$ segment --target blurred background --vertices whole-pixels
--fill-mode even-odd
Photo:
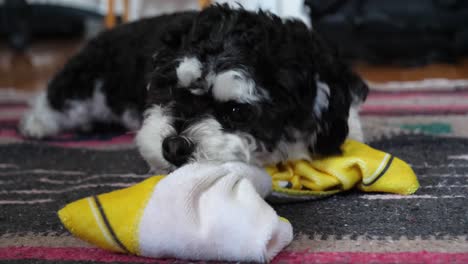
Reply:
[[[288,0],[239,0],[235,1],[181,0],[0,0],[0,87],[2,102],[20,107],[22,98],[28,98],[28,94],[45,88],[48,80],[82,46],[85,41],[101,31],[148,16],[185,10],[199,10],[214,2],[222,3],[226,2],[235,6],[242,5],[247,9],[255,10],[261,8],[283,17],[296,17],[320,33],[327,41],[336,46],[345,59],[369,82],[372,92],[361,112],[365,119],[366,135],[371,138],[393,133],[425,133],[452,136],[468,136],[467,116],[468,112],[468,32],[468,1],[458,0]],[[4,111],[3,114],[15,119],[16,115]]]

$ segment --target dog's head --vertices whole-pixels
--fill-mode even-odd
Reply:
[[[163,40],[166,46],[154,54],[154,67],[148,87],[148,107],[143,125],[137,136],[137,144],[143,156],[153,168],[160,170],[170,170],[191,161],[211,160],[222,161],[238,160],[260,165],[288,159],[308,158],[312,155],[325,155],[339,152],[339,147],[347,136],[348,130],[347,122],[350,105],[363,99],[368,91],[366,85],[342,63],[336,57],[322,41],[301,22],[293,20],[283,20],[276,16],[261,11],[257,13],[218,5],[201,11],[194,20],[182,20],[170,26]]]

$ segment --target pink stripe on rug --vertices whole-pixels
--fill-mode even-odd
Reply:
[[[468,263],[468,253],[448,253],[424,252],[403,252],[381,253],[347,252],[281,252],[271,263],[380,263],[406,263],[410,264],[423,263],[431,264],[440,263]],[[121,262],[134,262],[147,263],[154,262],[156,259],[133,256],[113,253],[99,249],[93,248],[76,248],[70,247],[58,248],[36,247],[9,247],[5,248],[0,248],[0,260],[10,260],[33,259],[73,261],[91,261],[112,262],[116,263]],[[158,263],[174,263],[173,259],[157,259]]]
[[[52,140],[46,141],[42,141],[51,145],[63,147],[97,147],[115,145],[129,145],[133,144],[134,136],[133,132],[119,136],[116,136],[110,139],[100,140],[75,140],[71,139],[68,141],[64,139],[57,138],[57,141]],[[27,139],[24,139],[16,130],[10,129],[0,129],[0,137],[9,138],[27,141]]]
[[[134,135],[132,134],[126,134],[124,135],[115,137],[109,140],[86,140],[80,141],[58,142],[49,142],[50,145],[53,145],[63,147],[93,147],[110,145],[125,144],[131,144],[133,143]]]
[[[13,130],[1,129],[0,130],[0,137],[6,137],[18,139],[22,139],[18,134],[17,132]]]
[[[12,260],[31,259],[52,260],[75,261],[94,261],[115,263],[122,262],[136,262],[147,263],[154,262],[154,259],[114,253],[100,249],[94,248],[76,248],[72,247],[60,248],[36,247],[8,247],[6,248],[0,248],[0,260]],[[170,263],[174,261],[163,260],[159,263]]]
[[[468,263],[468,253],[450,253],[424,252],[403,252],[381,253],[353,252],[318,252],[314,253],[300,252],[281,252],[273,261],[273,263],[308,263],[315,264],[338,263],[347,263],[351,264],[366,263],[387,264],[391,263],[420,264],[464,263]]]
[[[435,93],[429,92],[431,93],[422,92],[392,93],[374,93],[372,92],[368,95],[367,100],[387,99],[392,100],[405,98],[403,99],[416,98],[430,98],[437,97],[458,98],[468,98],[468,92],[460,93]]]
[[[19,122],[19,118],[16,118],[8,117],[6,118],[0,119],[0,125],[4,125],[2,126],[9,125],[13,125],[17,126]],[[1,130],[1,126],[0,128]]]
[[[27,109],[28,107],[28,105],[27,104],[17,103],[8,103],[10,104],[1,103],[0,106],[0,110],[3,111],[14,111],[23,110],[23,111]]]
[[[384,115],[393,114],[398,115],[429,114],[431,115],[436,114],[463,114],[468,113],[468,105],[440,105],[436,106],[430,105],[420,105],[422,106],[414,105],[368,105],[364,104],[361,109],[360,113],[363,115]]]

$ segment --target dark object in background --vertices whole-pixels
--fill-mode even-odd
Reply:
[[[99,16],[98,14],[80,9],[63,6],[48,4],[29,4],[24,0],[4,0],[0,7],[0,35],[7,38],[8,42],[13,49],[20,51],[24,50],[33,38],[42,37],[72,37],[81,36],[85,30],[85,17],[95,17]]]
[[[345,58],[362,60],[374,63],[394,63],[410,65],[419,65],[434,62],[454,62],[460,57],[468,55],[468,1],[462,0],[393,0],[377,1],[355,0],[306,0],[305,4],[309,7],[313,27],[328,41],[335,44]]]

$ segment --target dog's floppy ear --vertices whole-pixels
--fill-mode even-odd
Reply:
[[[294,110],[288,119],[288,126],[295,128],[305,137],[310,153],[314,155],[330,155],[339,153],[341,145],[348,135],[348,117],[352,99],[351,93],[364,94],[364,89],[346,65],[340,62],[328,44],[324,43],[315,33],[308,30],[305,25],[297,21],[292,20],[285,23],[286,29],[288,30],[287,39],[279,44],[280,48],[278,53],[271,59],[278,62],[264,65],[275,65],[279,68],[275,79],[280,88],[278,93],[285,93],[276,97],[283,98],[281,105],[287,108],[286,110]],[[350,87],[355,83],[357,84],[355,88]],[[358,97],[363,99],[366,95]]]
[[[368,86],[359,75],[356,74],[349,69],[348,68],[349,74],[348,72],[349,84],[349,91],[351,95],[352,99],[352,103],[353,105],[360,104],[365,101],[369,92],[369,90]]]
[[[314,43],[320,52],[316,53],[313,59],[317,62],[313,73],[315,76],[315,85],[316,93],[313,113],[317,121],[317,129],[316,134],[311,136],[310,147],[311,152],[322,155],[331,155],[340,153],[340,147],[348,135],[349,130],[348,123],[348,119],[351,106],[357,106],[363,102],[366,98],[368,93],[368,88],[364,81],[356,74],[352,70],[350,66],[343,62],[333,48],[318,37],[314,36]]]
[[[349,133],[348,122],[349,109],[351,105],[351,96],[345,87],[340,86],[338,83],[321,79],[317,79],[316,91],[316,100],[315,98],[313,113],[316,118],[316,129],[311,137],[310,146],[310,150],[313,154],[324,155],[332,155],[341,153],[340,147]]]
[[[366,98],[368,91],[368,87],[360,77],[351,71],[346,65],[336,75],[324,77],[324,79],[317,79],[317,91],[314,109],[314,113],[317,117],[317,111],[321,111],[321,116],[318,116],[319,120],[318,132],[315,136],[315,144],[313,148],[314,153],[322,155],[331,155],[341,153],[340,147],[349,134],[348,119],[351,107],[356,107],[362,103]],[[328,100],[324,100],[328,92]]]

